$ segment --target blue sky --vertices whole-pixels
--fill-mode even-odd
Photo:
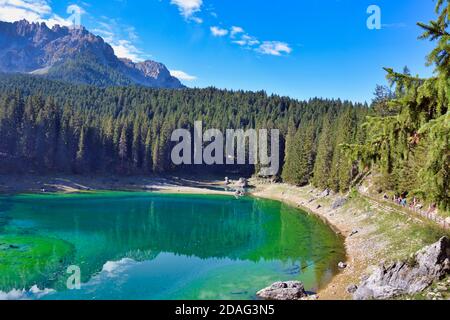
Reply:
[[[64,24],[70,15],[66,10],[69,6],[82,8],[81,22],[91,31],[103,37],[113,45],[117,55],[124,56],[137,60],[151,59],[162,62],[189,86],[194,87],[214,86],[231,89],[260,90],[301,99],[313,97],[339,98],[357,101],[370,101],[375,85],[385,83],[384,67],[392,67],[400,70],[407,64],[412,72],[426,77],[433,71],[425,67],[425,57],[432,47],[431,43],[417,40],[421,30],[415,25],[417,21],[428,21],[434,17],[434,2],[430,0],[325,0],[320,1],[292,0],[263,1],[259,0],[98,0],[92,1],[0,0],[0,20],[10,21],[25,17],[29,20]],[[368,18],[367,9],[373,3],[381,9],[382,30],[369,30],[365,24]]]

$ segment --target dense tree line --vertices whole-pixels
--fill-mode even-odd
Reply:
[[[306,102],[277,96],[269,96],[263,92],[226,91],[214,89],[158,90],[139,87],[120,87],[103,89],[91,86],[69,84],[27,76],[3,75],[0,80],[0,134],[1,170],[5,172],[60,172],[86,174],[104,172],[122,174],[170,173],[181,169],[185,172],[203,172],[252,174],[256,169],[252,166],[193,166],[175,167],[170,158],[172,148],[171,135],[175,129],[184,128],[192,131],[195,121],[202,120],[205,128],[217,128],[224,132],[228,129],[273,128],[279,129],[281,134],[281,160],[286,162],[283,176],[285,181],[301,185],[309,183],[314,176],[318,186],[332,188],[338,191],[347,189],[354,174],[353,169],[354,165],[345,159],[339,147],[343,143],[355,143],[362,133],[358,129],[368,111],[367,106],[338,100],[312,99]]]
[[[335,191],[345,191],[349,189],[352,181],[357,175],[356,165],[343,152],[341,145],[348,143],[356,143],[363,140],[364,132],[360,127],[369,111],[367,108],[355,106],[347,101],[333,108],[328,112],[310,119],[306,117],[301,120],[298,129],[294,124],[288,129],[287,140],[286,158],[282,176],[283,181],[297,185],[305,185],[311,182],[316,186],[324,189],[328,188]],[[331,100],[331,104],[336,103]]]

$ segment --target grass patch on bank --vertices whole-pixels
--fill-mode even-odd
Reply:
[[[434,243],[444,236],[450,237],[450,232],[446,231],[432,222],[424,219],[420,219],[412,215],[398,213],[394,211],[390,212],[377,207],[370,203],[364,196],[352,194],[351,200],[347,205],[352,208],[356,208],[365,212],[367,216],[363,221],[367,224],[373,225],[375,229],[372,233],[385,242],[385,246],[383,249],[383,254],[379,257],[386,261],[404,260],[424,247]]]

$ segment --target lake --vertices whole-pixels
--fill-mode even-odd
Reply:
[[[248,197],[237,200],[233,197],[210,195],[166,195],[150,193],[115,192],[95,192],[97,193],[58,195],[21,195],[0,197],[0,298],[15,299],[148,299],[152,300],[205,299],[224,299],[231,300],[256,299],[256,292],[276,281],[301,280],[308,291],[315,292],[329,282],[338,271],[336,265],[346,257],[342,240],[321,219],[279,202]],[[81,289],[68,290],[66,283],[71,274],[67,273],[68,266],[77,266],[81,272]]]

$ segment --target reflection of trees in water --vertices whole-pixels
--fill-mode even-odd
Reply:
[[[328,265],[328,257],[339,250],[339,240],[332,231],[323,222],[316,218],[301,214],[296,209],[274,201],[257,200],[229,201],[225,204],[221,201],[212,201],[204,200],[198,201],[174,199],[170,201],[151,201],[144,214],[145,205],[139,208],[135,208],[133,219],[127,219],[126,223],[134,225],[134,221],[145,221],[131,234],[132,227],[128,227],[130,240],[143,244],[154,251],[167,252],[188,256],[194,256],[205,259],[210,258],[226,258],[236,260],[298,262],[301,269],[311,265],[311,263]],[[123,234],[116,234],[113,241],[124,241]]]
[[[268,260],[279,260],[289,265],[285,272],[289,275],[299,275],[309,268],[313,268],[318,282],[322,279],[330,278],[326,275],[331,275],[336,272],[338,261],[343,258],[344,250],[342,241],[325,223],[315,216],[300,213],[300,211],[292,207],[278,202],[266,201],[258,201],[253,204],[257,208],[253,211],[272,212],[280,212],[271,221],[264,224],[263,228],[269,236],[269,241],[252,253],[250,257],[253,260],[261,259]]]
[[[252,210],[253,201],[228,201],[224,204],[224,200],[216,201],[203,200],[199,201],[173,199],[173,201],[153,201],[148,209],[147,222],[134,234],[154,250],[188,256],[195,256],[203,259],[216,258],[242,259],[246,253],[256,250],[260,246],[268,239],[262,226],[265,220],[269,219],[267,213]]]

